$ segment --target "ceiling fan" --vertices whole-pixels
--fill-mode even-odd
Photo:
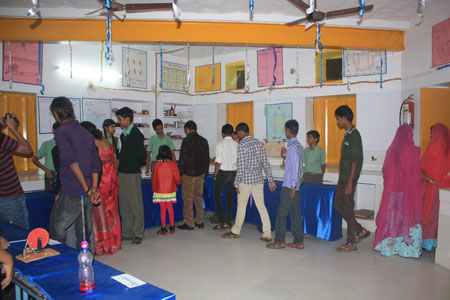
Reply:
[[[163,3],[135,3],[123,4],[115,1],[97,0],[99,2],[104,6],[97,10],[84,14],[88,17],[106,16],[107,17],[115,17],[120,20],[124,20],[127,13],[135,13],[152,11],[167,10],[173,10],[175,19],[179,19],[180,11],[176,5],[176,1],[169,2]],[[108,7],[108,3],[110,3],[110,7]]]
[[[295,20],[286,24],[286,25],[290,26],[297,25],[301,23],[312,23],[304,29],[306,30],[308,29],[313,25],[319,22],[323,21],[327,19],[335,18],[358,14],[363,8],[365,12],[369,12],[373,10],[374,5],[361,6],[350,8],[326,12],[322,12],[317,9],[317,0],[311,0],[309,5],[301,0],[287,0],[292,4],[306,14],[306,17]]]

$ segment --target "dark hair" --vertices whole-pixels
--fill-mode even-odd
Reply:
[[[155,131],[156,129],[156,127],[160,125],[162,126],[163,124],[161,120],[159,119],[154,119],[152,123],[152,126]]]
[[[132,121],[133,123],[133,116],[134,118],[133,111],[128,107],[124,107],[116,111],[116,116],[120,116],[125,119],[125,118],[129,118],[131,123]]]
[[[172,160],[172,154],[170,148],[166,145],[162,145],[159,147],[159,151],[157,156],[157,160],[168,161]]]
[[[197,126],[195,122],[191,120],[189,120],[189,121],[185,123],[184,128],[184,129],[197,130]]]
[[[291,133],[295,136],[298,134],[299,128],[299,124],[295,119],[291,119],[291,120],[286,121],[285,126],[286,128],[290,129]]]
[[[232,135],[234,130],[232,125],[230,124],[226,124],[222,126],[222,132],[223,134],[228,136]]]
[[[79,124],[86,129],[93,135],[95,139],[100,140],[103,138],[101,131],[96,128],[95,124],[92,123],[88,121],[84,121]]]
[[[55,130],[61,125],[57,122],[55,122],[54,124],[53,122],[52,129]]]
[[[54,111],[60,120],[60,121],[69,120],[75,120],[75,115],[73,106],[72,102],[66,97],[63,96],[54,98],[50,106],[50,110],[53,114]]]
[[[242,122],[240,123],[236,126],[236,132],[240,131],[244,131],[243,132],[248,134],[249,132],[249,126],[245,123]]]
[[[314,130],[311,130],[307,132],[307,136],[310,135],[314,138],[317,139],[317,143],[319,143],[320,139],[320,135],[318,131]]]
[[[106,138],[108,138],[105,127],[108,127],[112,125],[117,125],[115,121],[111,119],[105,119],[102,126],[103,126],[103,131],[105,139]],[[112,144],[114,148],[116,155],[117,160],[119,157],[119,152],[120,152],[117,146],[117,144],[116,140],[114,136],[112,136]]]
[[[345,105],[341,105],[343,106],[339,106],[335,111],[335,116],[341,117],[341,118],[345,117],[349,122],[352,122],[354,116],[352,111],[349,106]]]

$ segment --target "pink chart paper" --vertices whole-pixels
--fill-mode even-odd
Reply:
[[[24,83],[36,85],[40,85],[40,79],[38,67],[39,61],[38,57],[39,53],[39,46],[43,47],[37,42],[10,42],[11,61],[12,81],[19,83]],[[3,43],[3,81],[9,81],[10,79],[8,45],[5,40]],[[42,50],[41,52],[41,71],[42,69]]]
[[[275,48],[277,57],[277,65],[274,73],[274,68],[275,60],[273,48],[257,50],[258,72],[258,87],[263,87],[267,86],[272,85],[273,81],[273,76],[275,72],[276,80],[275,85],[281,85],[284,83],[283,78],[283,61],[282,48]]]
[[[436,67],[450,63],[450,18],[437,24],[432,27],[432,68]]]

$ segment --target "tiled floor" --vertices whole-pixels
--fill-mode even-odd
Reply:
[[[174,235],[160,236],[156,234],[157,227],[147,231],[143,243],[139,246],[124,243],[121,251],[110,257],[96,257],[98,260],[176,294],[176,298],[181,300],[242,299],[256,299],[260,300],[279,299],[346,299],[350,300],[391,299],[417,299],[450,300],[450,271],[434,264],[434,253],[425,252],[420,259],[402,258],[397,256],[385,257],[372,250],[373,236],[361,242],[358,250],[350,253],[336,253],[334,249],[344,241],[329,242],[305,236],[305,250],[289,249],[275,250],[267,249],[264,243],[259,240],[260,235],[253,225],[245,224],[240,239],[229,240],[220,238],[220,232],[211,230],[213,224],[205,223],[205,229],[188,232],[177,230]],[[287,237],[291,239],[290,232]]]

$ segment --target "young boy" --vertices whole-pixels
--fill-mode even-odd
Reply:
[[[56,174],[52,154],[53,149],[56,145],[55,139],[53,137],[51,140],[43,142],[37,153],[35,155],[32,160],[34,164],[45,172],[45,190],[54,190],[53,183],[54,178],[55,180]],[[55,122],[52,128],[52,134],[54,134],[55,130],[59,127],[59,123]],[[44,165],[38,160],[45,158]]]
[[[316,130],[312,130],[307,133],[307,144],[310,146],[303,150],[304,160],[305,164],[303,176],[302,181],[306,183],[313,183],[322,184],[325,171],[326,163],[326,158],[324,149],[318,146],[320,135]]]
[[[119,178],[119,206],[122,219],[122,240],[132,240],[132,244],[140,244],[144,236],[144,211],[141,187],[141,166],[145,165],[147,155],[144,146],[144,137],[138,128],[133,125],[133,111],[127,107],[123,107],[116,112],[117,120],[123,131],[120,136],[121,144],[120,159],[118,168]]]
[[[290,213],[292,228],[292,233],[294,237],[293,243],[288,243],[287,246],[293,248],[300,249],[304,249],[303,236],[303,224],[301,216],[300,197],[300,186],[302,174],[303,147],[296,137],[300,126],[296,120],[290,120],[285,123],[285,133],[288,140],[287,149],[285,153],[285,163],[284,178],[281,191],[280,202],[278,208],[276,222],[276,231],[275,242],[265,245],[271,249],[281,249],[286,247],[285,237],[286,231],[287,216]]]
[[[341,148],[341,155],[339,167],[339,177],[334,198],[333,206],[342,216],[347,223],[347,242],[336,249],[339,252],[347,252],[357,250],[356,243],[369,236],[370,232],[362,227],[355,219],[354,210],[354,195],[356,186],[361,172],[363,160],[363,151],[361,137],[359,132],[352,123],[353,117],[353,111],[346,105],[342,105],[336,109],[335,113],[338,129],[346,129]]]
[[[156,134],[149,138],[147,150],[146,172],[145,172],[148,177],[150,174],[150,169],[153,174],[154,165],[156,164],[160,146],[166,145],[170,148],[172,156],[172,161],[176,162],[175,154],[174,152],[175,148],[171,137],[164,133],[162,120],[156,119],[152,122],[152,126]]]

